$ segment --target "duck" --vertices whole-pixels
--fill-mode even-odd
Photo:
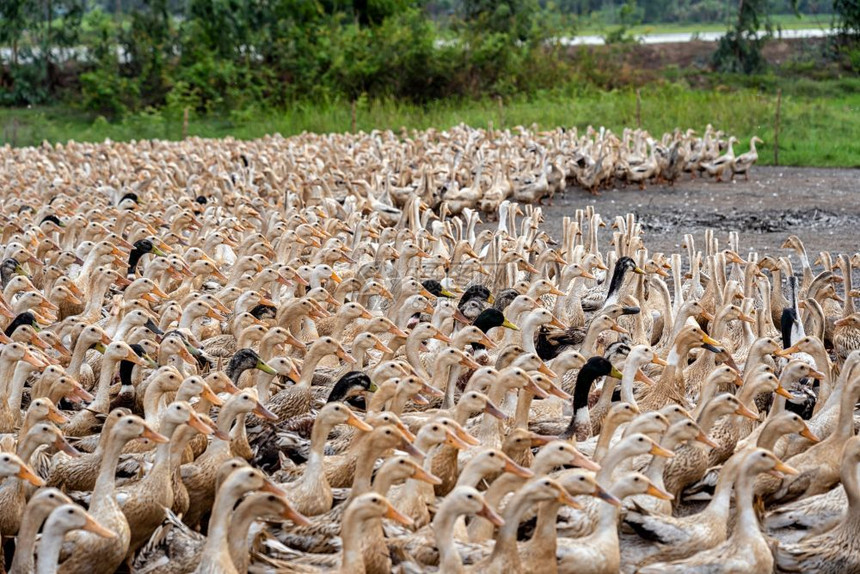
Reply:
[[[746,455],[741,463],[735,486],[738,509],[738,516],[734,530],[725,542],[685,559],[667,563],[653,563],[638,570],[644,574],[672,572],[768,572],[772,570],[774,561],[770,546],[760,528],[753,504],[753,497],[755,485],[754,477],[761,472],[774,471],[788,475],[793,475],[797,473],[795,469],[781,462],[770,452],[764,449],[756,449]]]
[[[60,565],[58,572],[79,572],[85,570],[92,572],[112,573],[125,560],[131,539],[130,527],[115,496],[115,475],[121,452],[127,442],[136,438],[145,438],[157,443],[166,443],[169,439],[149,428],[141,418],[134,415],[127,415],[119,419],[111,429],[100,465],[99,473],[92,493],[89,513],[103,526],[116,535],[109,539],[78,532],[74,533],[71,538],[72,549],[69,556]]]
[[[847,440],[843,448],[840,476],[848,505],[833,528],[823,533],[808,537],[801,541],[793,544],[780,544],[775,553],[776,571],[780,572],[793,571],[853,571],[860,568],[854,548],[856,526],[853,518],[857,513],[860,502],[858,490],[857,465],[860,460],[860,437],[854,436]]]

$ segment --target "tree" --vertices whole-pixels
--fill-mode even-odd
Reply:
[[[841,44],[854,44],[860,42],[860,0],[834,0],[833,5],[840,37]]]
[[[735,22],[731,29],[720,39],[717,49],[713,57],[713,61],[716,68],[721,71],[750,74],[760,71],[764,65],[764,61],[761,55],[761,49],[772,34],[773,28],[770,16],[768,0],[739,0],[737,14]],[[797,10],[797,0],[791,0],[792,9]]]

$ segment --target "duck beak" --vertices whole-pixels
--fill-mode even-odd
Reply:
[[[456,298],[455,294],[448,290],[444,288],[439,292],[442,297],[451,298]]]
[[[190,365],[196,365],[196,361],[189,351],[188,351],[183,344],[179,349],[178,353],[181,359],[186,363]]]
[[[62,436],[58,435],[53,444],[57,448],[68,455],[74,458],[81,456],[81,453],[75,448]]]
[[[424,470],[421,466],[414,463],[415,462],[410,461],[410,463],[414,465],[413,468],[413,473],[411,477],[412,479],[427,483],[433,485],[438,485],[442,484],[442,480],[438,477]]]
[[[264,479],[264,485],[259,490],[262,492],[267,492],[281,497],[286,499],[287,498],[286,494],[284,490],[269,479]]]
[[[211,308],[207,311],[206,316],[217,321],[221,321],[225,318],[216,310],[212,308]]]
[[[534,448],[538,447],[543,446],[557,439],[557,437],[553,436],[545,435],[541,435],[533,433],[530,438],[530,446]]]
[[[69,400],[74,403],[78,403],[84,401],[90,402],[94,400],[94,396],[84,389],[79,383],[75,382],[72,389],[66,397]]]
[[[457,321],[464,324],[468,325],[473,322],[467,317],[458,309],[454,311],[453,318]]]
[[[416,458],[419,462],[423,462],[426,456],[424,452],[423,452],[406,439],[406,436],[404,432],[404,439],[400,448],[409,455]],[[414,437],[411,432],[409,434]]]
[[[368,432],[372,431],[374,428],[359,418],[352,412],[350,411],[347,418],[346,424],[355,428],[361,431]]]
[[[414,524],[413,520],[409,517],[405,515],[400,512],[392,505],[387,501],[385,501],[387,505],[387,510],[383,517],[391,519],[405,526],[410,527]]]
[[[559,494],[557,498],[558,502],[562,503],[575,509],[579,509],[583,507],[563,488],[559,488]]]
[[[342,280],[335,272],[332,272],[331,277],[330,275],[331,280],[335,282],[335,284],[339,284],[343,281]]]
[[[454,448],[458,450],[468,450],[469,445],[458,437],[454,432],[449,429],[446,432],[446,437],[445,444]]]
[[[610,493],[604,489],[599,485],[595,484],[595,490],[591,495],[602,500],[614,506],[619,507],[621,506],[621,501]]]
[[[623,379],[623,374],[617,369],[613,365],[609,374],[610,377],[620,380]]]
[[[392,349],[385,345],[382,341],[377,338],[374,344],[373,348],[384,353],[393,353]]]
[[[786,389],[782,386],[778,385],[774,392],[778,395],[779,395],[789,400],[791,400],[794,398],[792,394]]]
[[[781,461],[777,461],[777,462],[773,469],[774,470],[787,475],[795,475],[799,474],[799,471],[792,467],[787,465]]]
[[[28,350],[25,350],[24,355],[22,360],[36,368],[43,368],[47,366],[47,365]]]
[[[131,349],[129,349],[124,359],[125,360],[135,364],[143,366],[148,366],[144,359],[140,357]]]
[[[718,444],[709,438],[704,432],[700,431],[698,435],[696,436],[695,440],[712,448],[717,448]]]
[[[290,520],[298,526],[309,526],[312,524],[310,520],[293,508],[291,504],[286,499],[282,499],[285,505],[285,509],[281,516],[286,519]]]
[[[190,416],[187,424],[192,428],[196,430],[205,436],[213,434],[215,429],[214,429],[204,422],[196,413],[192,412]]]
[[[774,353],[775,356],[783,357],[787,357],[794,353],[799,351],[798,345],[793,345],[787,348],[779,350]]]
[[[258,401],[255,407],[252,412],[256,415],[265,419],[270,420],[278,420],[277,416]]]
[[[654,443],[648,453],[654,456],[658,456],[666,458],[672,458],[676,455],[673,452],[662,447],[655,443]]]
[[[408,334],[401,329],[395,325],[390,326],[387,332],[397,337],[404,338],[408,337]]]
[[[504,320],[501,326],[515,331],[519,331],[521,329],[507,319],[504,319]]]
[[[492,350],[497,348],[497,344],[489,338],[486,334],[482,333],[482,337],[478,342],[483,345],[488,349]]]
[[[752,324],[755,324],[756,322],[755,318],[749,315],[743,313],[739,316],[739,320]]]
[[[740,404],[738,408],[734,413],[749,419],[758,421],[758,415],[752,411],[742,404]]]
[[[201,394],[201,397],[207,400],[215,406],[222,406],[223,402],[207,383],[203,382],[203,390]]]
[[[551,381],[548,384],[548,394],[559,398],[563,400],[569,400],[573,397]]]
[[[674,496],[652,484],[651,483],[645,493],[656,498],[669,501],[674,500]]]
[[[551,378],[557,378],[557,374],[553,371],[542,361],[537,371]]]
[[[437,329],[433,336],[431,338],[447,343],[451,343],[452,342],[451,338],[446,335]]]
[[[502,527],[505,523],[502,517],[497,513],[485,502],[484,502],[482,507],[480,511],[476,513],[476,515],[486,519],[494,525],[498,527]]]
[[[634,273],[640,275],[644,275],[645,273],[645,271],[639,267],[637,265],[633,270]]]
[[[484,408],[484,412],[498,419],[503,421],[507,419],[507,415],[503,412],[494,404],[488,400]]]
[[[523,389],[528,391],[534,394],[536,398],[543,399],[547,398],[550,395],[533,381],[534,380],[529,379],[529,381],[524,385]]]
[[[809,374],[809,378],[810,377],[817,380],[823,380],[825,377],[824,373],[820,371],[816,370],[812,370]]]
[[[263,361],[263,360],[259,359],[256,363],[255,368],[267,374],[272,375],[278,375],[277,371]]]
[[[469,369],[476,370],[480,368],[480,365],[467,355],[464,355],[462,359],[459,362],[460,365]]]
[[[504,472],[510,473],[518,477],[527,479],[534,477],[534,472],[529,469],[522,466],[513,461],[509,456],[505,455],[505,464],[503,468]]]
[[[21,464],[18,472],[16,475],[17,477],[27,481],[34,486],[39,487],[44,486],[44,481],[38,476],[25,464]]]
[[[548,294],[552,294],[558,296],[563,296],[566,294],[560,290],[555,286],[552,286]]]
[[[151,253],[157,256],[166,257],[167,253],[158,247],[157,248],[154,244],[150,252]]]
[[[703,333],[702,340],[703,343],[717,347],[721,347],[722,346],[720,342],[714,339],[708,335]]]
[[[641,369],[637,369],[634,377],[634,381],[641,382],[649,386],[652,386],[656,383],[644,373]]]
[[[651,363],[657,365],[665,367],[668,366],[668,362],[660,357],[655,353],[654,354],[651,360]]]
[[[612,323],[614,324],[610,327],[610,330],[621,334],[629,334],[629,331],[616,323]]]
[[[86,513],[86,522],[82,529],[95,534],[103,538],[113,539],[117,537],[116,533],[103,526],[98,522],[88,513]]]
[[[48,420],[57,424],[64,424],[69,422],[69,418],[63,414],[54,406],[50,404],[48,414]]]
[[[805,423],[804,428],[799,434],[801,436],[814,443],[820,442],[820,440],[809,428]]]
[[[148,425],[144,425],[144,430],[140,438],[145,438],[151,440],[156,443],[165,443],[169,442],[169,438],[151,429]]]
[[[336,355],[341,359],[348,364],[354,364],[357,362],[356,359],[349,354],[341,347],[336,351]]]

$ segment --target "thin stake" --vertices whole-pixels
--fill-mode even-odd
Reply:
[[[641,89],[637,88],[636,93],[636,116],[637,128],[641,128],[641,95],[640,90]]]
[[[497,96],[497,99],[499,111],[499,122],[500,128],[504,128],[504,112],[503,99],[501,96]]]
[[[777,93],[777,100],[775,116],[774,135],[774,165],[779,166],[779,136],[780,128],[781,106],[781,101],[782,91],[780,87]]]

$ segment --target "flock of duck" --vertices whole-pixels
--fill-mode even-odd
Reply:
[[[393,135],[377,134],[355,149],[337,136],[284,139],[79,144],[3,150],[0,375],[0,531],[5,569],[19,573],[426,572],[860,572],[860,440],[855,435],[855,404],[860,396],[860,315],[855,311],[852,272],[860,255],[821,253],[814,262],[797,236],[787,238],[782,256],[744,252],[737,237],[685,236],[679,253],[648,252],[640,224],[633,215],[606,221],[589,207],[564,218],[561,238],[542,231],[543,207],[500,201],[497,224],[480,227],[476,210],[442,218],[414,192],[397,218],[378,206],[376,179],[353,187],[343,173],[319,176],[334,151],[350,170],[414,170],[400,154],[376,163],[395,147]],[[457,156],[483,153],[473,140]],[[449,134],[438,133],[434,145],[445,147]]]

